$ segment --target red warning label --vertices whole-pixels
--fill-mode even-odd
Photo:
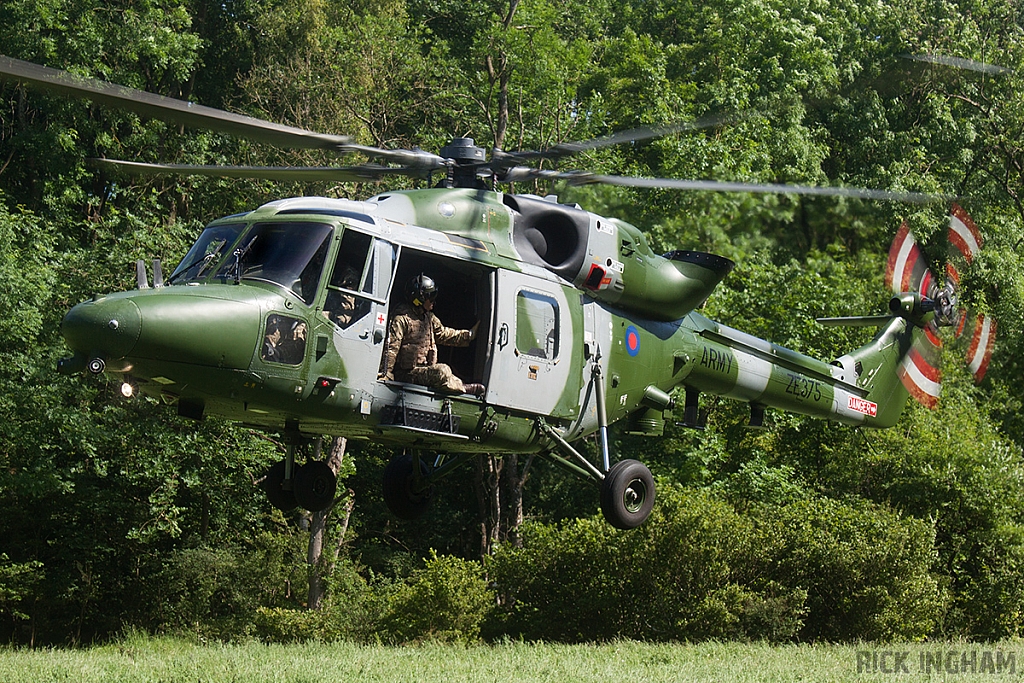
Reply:
[[[877,417],[877,404],[855,396],[850,396],[848,402],[848,408],[853,411],[872,417]]]

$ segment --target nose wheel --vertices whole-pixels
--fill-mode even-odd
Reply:
[[[295,499],[299,506],[311,511],[321,511],[327,509],[334,500],[337,489],[337,478],[327,463],[319,460],[311,460],[296,470],[293,480],[293,487]]]
[[[602,513],[609,524],[618,529],[632,529],[643,523],[652,511],[655,497],[655,489],[653,477],[649,469],[639,461],[628,459],[614,464],[608,471],[601,485],[600,498]]]
[[[408,454],[393,456],[385,468],[383,475],[383,498],[390,511],[397,517],[404,520],[413,520],[423,515],[429,508],[433,495],[433,487],[428,483],[430,472],[426,463],[421,459]],[[415,465],[420,466],[417,474]]]
[[[318,459],[321,444],[318,440],[315,445],[313,456],[302,466],[295,463],[296,444],[289,444],[285,460],[279,461],[268,469],[263,479],[262,486],[266,492],[270,503],[275,507],[286,512],[298,506],[313,512],[325,510],[333,503],[337,488],[337,476],[327,463]]]

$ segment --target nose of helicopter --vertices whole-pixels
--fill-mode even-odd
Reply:
[[[59,365],[62,372],[77,372],[84,368],[94,372],[132,370],[134,375],[147,360],[164,361],[195,366],[244,369],[249,366],[259,338],[260,310],[259,302],[208,296],[198,296],[186,290],[176,292],[166,291],[143,294],[111,295],[76,305],[64,318],[61,331],[75,355]]]
[[[89,369],[102,369],[105,362],[123,359],[132,351],[139,339],[142,326],[142,315],[136,303],[131,298],[118,298],[98,297],[75,306],[65,315],[60,331],[77,358],[103,361]]]

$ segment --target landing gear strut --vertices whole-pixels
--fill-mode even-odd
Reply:
[[[298,507],[294,492],[290,485],[286,490],[284,486],[285,478],[286,461],[282,460],[275,463],[267,470],[262,483],[262,487],[266,493],[268,499],[272,506],[282,511],[286,512]]]
[[[637,460],[627,459],[611,465],[607,414],[604,408],[606,400],[598,350],[593,360],[592,377],[596,400],[599,427],[598,438],[601,454],[601,469],[594,465],[540,417],[536,418],[536,426],[554,444],[554,449],[548,453],[558,464],[585,477],[596,480],[600,486],[600,504],[603,515],[608,523],[618,529],[632,529],[642,524],[649,516],[653,508],[655,497],[655,486],[653,477],[647,466]],[[675,403],[666,395],[655,387],[649,387],[645,395],[651,393],[653,405],[662,409],[669,408]]]

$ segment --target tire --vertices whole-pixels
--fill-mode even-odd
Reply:
[[[404,520],[413,520],[419,518],[429,509],[433,494],[433,487],[429,486],[418,492],[414,491],[415,480],[413,476],[413,456],[406,454],[395,456],[390,460],[383,473],[383,498],[388,508],[394,516]],[[429,470],[426,464],[420,459],[421,476],[423,481],[429,477]]]
[[[655,485],[650,470],[642,463],[635,460],[623,460],[612,466],[602,483],[600,499],[602,512],[607,522],[615,528],[626,530],[635,528],[643,523],[652,512],[655,496]]]
[[[297,507],[296,499],[293,491],[282,489],[285,473],[285,460],[274,463],[267,471],[262,486],[272,506],[282,511],[287,512]]]
[[[307,510],[316,512],[327,509],[334,500],[337,489],[337,477],[325,461],[311,460],[295,471],[293,478],[293,488],[295,499],[299,506]]]

